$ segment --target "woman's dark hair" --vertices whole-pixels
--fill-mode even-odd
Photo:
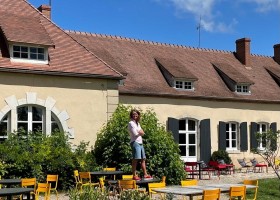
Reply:
[[[136,110],[137,109],[132,109],[130,112],[130,116],[131,120],[133,117],[133,113],[136,112],[138,115],[138,122],[140,119],[140,111]]]

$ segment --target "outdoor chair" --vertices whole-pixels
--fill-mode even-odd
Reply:
[[[198,185],[198,180],[194,179],[195,180],[181,180],[181,186],[189,186]]]
[[[74,170],[74,175],[76,187],[76,189],[81,189],[82,183],[80,179],[78,170]]]
[[[58,179],[58,175],[52,175],[48,174],[47,177],[47,183],[50,184],[50,192],[54,191],[56,194],[56,199],[58,199],[58,193],[57,189]]]
[[[226,165],[226,172],[228,172],[230,174],[234,173],[234,169],[235,165],[231,164],[227,164],[224,160],[225,159],[219,159],[216,161],[220,164],[218,165]]]
[[[166,183],[166,176],[162,176],[161,184],[162,183]]]
[[[245,159],[237,159],[237,160],[241,167],[239,170],[239,172],[242,172],[242,169],[246,169],[246,173],[250,172],[251,170],[252,172],[252,165],[249,165],[250,162],[246,162]]]
[[[245,190],[249,193],[247,194],[252,194],[253,196],[253,198],[248,198],[246,193],[246,200],[255,200],[257,199],[257,195],[258,187],[257,187],[253,189],[247,189]],[[253,185],[258,186],[258,180],[244,180],[243,183],[245,185]],[[251,193],[252,191],[253,193],[253,194]]]
[[[229,200],[235,200],[237,198],[241,200],[245,200],[246,198],[246,186],[232,186],[231,188],[230,186],[229,196]]]
[[[133,180],[133,175],[122,175],[122,179],[125,180]]]
[[[266,172],[268,172],[268,166],[264,161],[258,162],[255,158],[250,160],[252,164],[253,168],[253,171],[256,172],[264,172],[263,168],[266,168]]]
[[[105,167],[107,168],[103,168],[103,171],[116,171],[116,167]],[[109,176],[105,176],[103,177],[105,181],[106,178],[110,178],[111,179],[116,180],[116,176],[115,175],[111,175]]]
[[[227,169],[226,164],[219,164],[218,161],[209,161],[208,165],[213,168],[217,171],[217,175],[220,180],[220,175],[222,171],[226,171]]]
[[[275,165],[276,169],[279,169],[280,165],[280,159],[275,159]]]
[[[162,188],[166,187],[166,183],[161,182],[159,183],[148,183],[148,189],[151,200],[154,193],[155,194],[160,194],[160,198],[163,199],[165,199],[165,194],[163,193],[159,193],[152,190],[152,189],[157,188]]]
[[[81,184],[81,189],[84,187],[88,186],[90,187],[95,186],[99,187],[99,182],[97,183],[92,183],[91,181],[91,177],[90,172],[79,172],[79,177]]]
[[[220,200],[220,196],[221,192],[220,189],[206,189],[208,190],[203,190],[203,194],[202,199],[198,199],[201,200]]]
[[[200,161],[201,176],[208,175],[208,179],[210,180],[211,178],[211,174],[215,173],[216,169],[215,168],[208,165],[203,161]]]
[[[40,193],[41,194],[43,193],[45,197],[44,199],[47,200],[51,199],[50,198],[50,184],[46,183],[38,183],[38,186],[36,190],[36,200],[39,200]]]
[[[22,178],[21,181],[21,187],[29,188],[33,188],[34,190],[34,191],[30,193],[32,197],[35,197],[36,187],[36,178]],[[24,197],[23,195],[20,195],[20,198],[21,200],[25,198]]]
[[[197,177],[199,176],[198,163],[196,162],[185,162],[185,170],[187,173],[187,177],[190,178],[194,179],[195,175]]]

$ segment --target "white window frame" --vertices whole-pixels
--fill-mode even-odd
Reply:
[[[186,156],[181,156],[181,159],[185,161],[197,161],[197,155],[198,153],[197,148],[198,142],[197,138],[198,130],[198,121],[195,119],[190,118],[186,118],[184,119],[180,119],[186,121],[186,130],[180,130],[179,128],[179,135],[181,134],[185,134],[186,136],[186,142],[185,144],[181,143],[179,143],[179,147],[181,146],[185,146],[189,145],[188,138],[189,134],[194,134],[195,136],[195,144],[191,146],[195,146],[195,150],[196,154],[195,156],[188,156],[188,149],[186,149]],[[195,122],[195,130],[189,130],[189,120],[190,120]]]
[[[259,122],[258,124],[257,122],[258,128],[257,132],[261,133],[260,134],[261,136],[263,132],[266,132],[268,131],[269,125],[268,123],[264,122]],[[258,146],[258,149],[263,150],[267,147],[263,147],[262,137],[261,139],[260,137],[260,142]],[[264,125],[266,130],[264,131],[263,129],[263,125]],[[267,142],[266,143],[267,145]]]
[[[250,85],[242,84],[237,84],[235,87],[235,92],[239,94],[251,94],[250,87]]]
[[[25,44],[19,43],[13,43],[9,45],[10,58],[11,62],[32,63],[30,64],[48,64],[48,48],[44,46],[36,45]],[[14,57],[14,46],[17,46],[24,47],[28,48],[28,58],[22,58]],[[31,59],[30,56],[31,55],[30,48],[35,48],[39,49],[40,48],[44,49],[44,58],[43,60],[35,59]]]
[[[226,142],[229,141],[229,146],[226,146],[226,150],[238,150],[239,138],[240,138],[239,135],[239,124],[236,122],[226,122],[226,126],[227,125],[229,126],[229,130],[226,130]],[[236,147],[233,147],[232,144],[234,140],[236,140]],[[233,135],[234,131],[236,133],[236,138],[237,139],[233,139]],[[236,130],[235,131],[232,130],[232,126],[234,125],[236,126]],[[229,138],[227,138],[227,137],[227,132],[229,136]]]
[[[194,90],[194,85],[193,81],[181,80],[174,80],[174,88],[178,89],[179,90],[186,90],[190,91]]]

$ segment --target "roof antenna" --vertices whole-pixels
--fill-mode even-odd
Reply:
[[[198,48],[200,48],[200,42],[201,28],[201,14],[200,17],[199,23],[197,27],[198,33],[199,35],[198,38],[199,36],[198,40],[199,38],[198,44]]]

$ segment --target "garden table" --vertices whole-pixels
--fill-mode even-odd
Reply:
[[[12,200],[12,197],[16,195],[18,195],[25,194],[27,196],[27,200],[30,200],[30,192],[32,192],[35,190],[32,188],[2,188],[4,189],[0,189],[0,197],[7,197],[7,200]]]
[[[5,185],[8,187],[6,188],[10,188],[12,184],[13,185],[20,185],[21,183],[21,179],[1,179],[0,182],[0,184]]]
[[[162,179],[154,178],[153,179],[149,179],[145,180],[146,179],[137,180],[136,183],[138,185],[141,187],[145,188],[147,192],[148,190],[148,183],[160,182],[161,180]],[[110,185],[117,185],[118,181],[119,180],[109,180],[108,183]]]

